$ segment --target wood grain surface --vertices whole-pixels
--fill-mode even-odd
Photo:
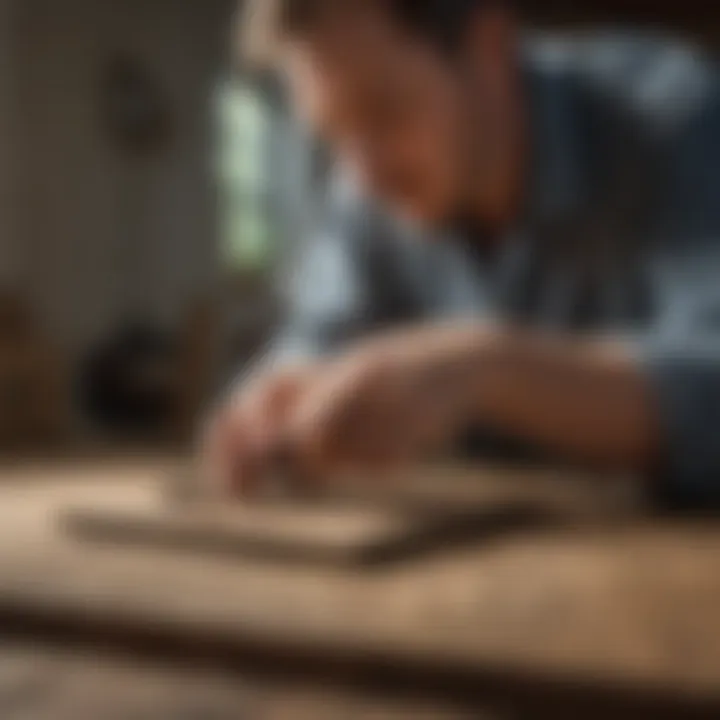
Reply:
[[[574,487],[586,507],[607,505],[607,510],[565,522],[476,533],[442,552],[423,553],[374,571],[341,566],[293,563],[172,551],[155,548],[88,543],[62,533],[57,522],[60,508],[127,502],[138,507],[155,504],[159,485],[167,478],[168,466],[143,459],[136,462],[36,467],[4,472],[0,495],[0,616],[18,621],[21,610],[37,619],[61,618],[80,627],[122,628],[118,633],[145,632],[156,637],[192,638],[224,648],[270,648],[278,655],[308,664],[319,658],[346,669],[354,658],[367,676],[370,668],[411,668],[428,682],[434,672],[465,678],[489,694],[502,684],[507,693],[532,699],[581,694],[597,705],[614,696],[647,708],[696,707],[718,714],[720,685],[720,530],[714,522],[661,520],[626,511],[626,503],[611,499],[582,480],[465,469],[459,485],[475,482],[489,512],[514,498],[542,495],[570,498]],[[451,471],[445,470],[428,484],[453,484]]]
[[[229,673],[215,673],[204,670],[171,668],[135,661],[129,662],[94,653],[71,653],[46,647],[25,645],[5,645],[0,651],[0,716],[5,720],[476,720],[480,717],[501,720],[499,716],[484,715],[423,703],[399,703],[386,699],[337,694],[323,690],[249,682]]]
[[[424,468],[413,472],[357,477],[336,477],[324,484],[325,490],[310,496],[278,495],[232,503],[204,498],[201,492],[179,501],[171,486],[189,483],[184,475],[170,476],[170,492],[134,498],[119,491],[84,506],[59,508],[61,524],[66,532],[85,541],[144,546],[231,556],[243,559],[254,557],[286,561],[338,563],[361,566],[404,560],[443,549],[491,540],[495,536],[594,521],[612,516],[616,520],[635,509],[628,495],[615,492],[609,483],[578,476],[571,485],[548,472],[487,472],[479,483],[476,471],[469,468]],[[192,478],[189,482],[198,487],[201,480]]]

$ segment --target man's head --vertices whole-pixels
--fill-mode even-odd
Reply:
[[[426,222],[439,222],[465,211],[497,176],[507,129],[512,71],[512,21],[499,0],[260,0],[249,12],[246,40],[272,47],[274,58],[287,75],[298,110],[360,178],[366,189],[407,215]]]

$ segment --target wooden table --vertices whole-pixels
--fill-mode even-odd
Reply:
[[[507,711],[509,717],[535,717],[542,706],[553,717],[630,716],[719,717],[720,708],[720,526],[710,523],[634,518],[547,525],[499,533],[371,571],[353,567],[291,564],[134,547],[110,547],[79,542],[57,531],[56,512],[63,504],[120,497],[151,501],[168,463],[139,459],[108,465],[26,467],[3,471],[0,506],[0,620],[7,631],[139,649],[167,660],[183,654],[203,663],[267,674],[313,676],[328,686],[453,698],[461,703],[484,702]],[[500,502],[499,486],[534,495],[555,483],[555,478],[515,477],[475,471],[479,490],[492,503]]]
[[[136,660],[131,661],[90,653],[71,652],[28,644],[4,646],[0,651],[0,716],[5,720],[404,720],[478,720],[479,715],[421,702],[406,703],[357,695],[342,694],[284,684],[249,682],[232,674],[183,668],[171,668]]]

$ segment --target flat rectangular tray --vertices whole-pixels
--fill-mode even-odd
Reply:
[[[361,481],[340,483],[322,498],[278,498],[235,504],[194,500],[172,502],[172,487],[179,479],[172,478],[153,493],[153,500],[133,501],[120,495],[106,503],[60,509],[60,519],[66,531],[86,541],[163,547],[167,549],[269,559],[365,564],[401,559],[419,552],[431,552],[451,545],[484,542],[509,534],[563,524],[591,516],[603,516],[615,503],[578,482],[569,487],[552,477],[488,474],[436,470],[369,484]]]
[[[389,558],[403,549],[407,550],[437,525],[437,520],[389,509],[367,507],[295,505],[263,504],[246,507],[177,509],[168,507],[127,508],[73,507],[64,509],[60,516],[64,528],[74,536],[87,541],[155,546],[169,549],[247,557],[273,558],[288,561],[295,560],[358,563],[370,563]]]

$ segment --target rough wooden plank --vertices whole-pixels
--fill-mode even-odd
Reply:
[[[438,667],[462,667],[481,676],[496,672],[561,679],[579,686],[590,683],[649,688],[690,697],[717,697],[720,680],[720,530],[713,522],[704,525],[638,520],[614,526],[599,524],[504,535],[492,543],[481,542],[446,555],[420,558],[387,572],[367,573],[342,568],[293,566],[248,560],[242,563],[128,547],[110,548],[77,543],[57,532],[55,511],[61,506],[109,501],[120,496],[141,505],[156,495],[158,476],[138,468],[121,476],[105,473],[105,481],[17,483],[0,488],[0,607],[31,607],[49,617],[57,614],[141,628],[166,628],[166,632],[216,638],[239,647],[246,643],[320,654],[328,658],[381,658],[383,663],[432,663]]]
[[[405,546],[424,531],[422,521],[400,512],[345,507],[332,510],[314,507],[262,506],[238,508],[230,511],[220,508],[179,511],[163,508],[124,509],[120,507],[103,508],[99,507],[69,508],[61,513],[61,524],[71,535],[88,541],[163,547],[167,549],[235,556],[241,560],[248,557],[272,558],[277,560],[321,561],[337,563],[364,563],[376,561],[388,556],[401,546]]]
[[[587,520],[588,510],[597,517],[608,504],[579,484],[569,493],[547,477],[534,476],[531,483],[500,482],[500,474],[492,478],[497,482],[480,482],[469,473],[435,471],[390,478],[339,478],[325,493],[308,498],[270,498],[257,502],[199,502],[169,503],[159,494],[134,502],[120,486],[100,503],[63,509],[60,514],[62,527],[73,536],[88,541],[146,546],[243,558],[331,562],[361,565],[400,560],[416,555],[497,538],[508,534],[532,531],[575,520],[578,513]],[[432,475],[434,482],[422,482]]]

